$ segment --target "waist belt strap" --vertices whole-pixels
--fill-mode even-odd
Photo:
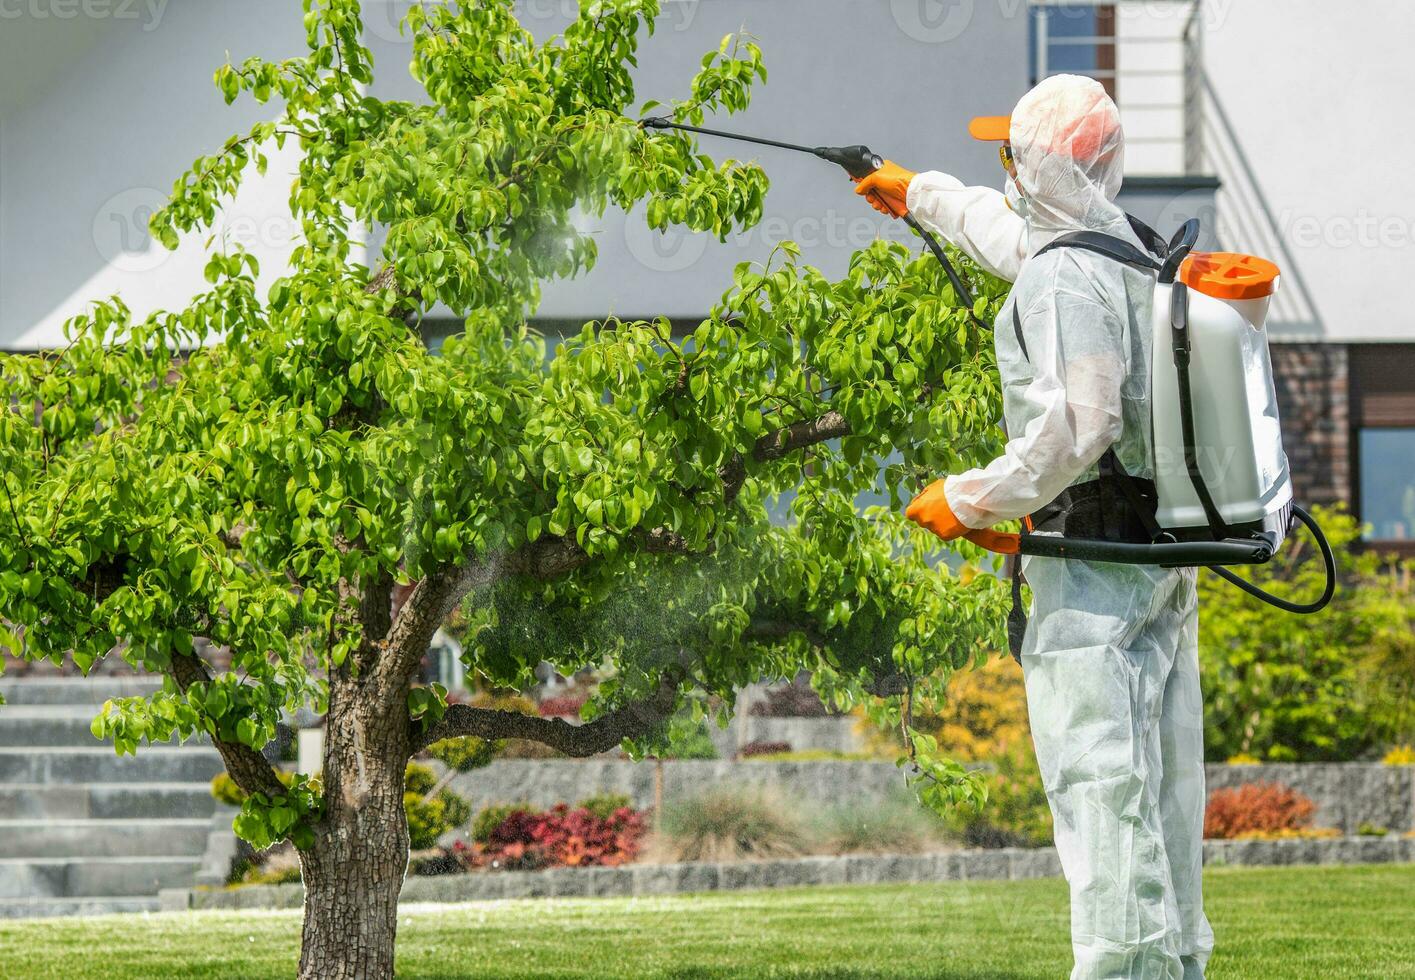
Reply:
[[[1054,501],[1032,515],[1034,530],[1072,537],[1095,538],[1136,543],[1147,543],[1155,539],[1159,531],[1155,516],[1158,496],[1151,481],[1126,476],[1123,480],[1117,476],[1090,481],[1068,488]],[[1125,489],[1127,485],[1135,498],[1134,504]]]

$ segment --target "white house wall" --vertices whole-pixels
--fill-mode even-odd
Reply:
[[[199,156],[217,151],[225,139],[252,126],[266,110],[245,99],[228,108],[211,80],[214,70],[228,58],[292,56],[304,48],[299,4],[290,0],[186,0],[164,4],[157,0],[88,0],[88,6],[10,1],[0,8],[0,167],[0,349],[33,349],[62,343],[62,323],[96,299],[119,293],[140,318],[155,309],[179,309],[204,288],[205,234],[192,235],[175,254],[152,243],[146,229],[147,216],[164,202],[174,180]],[[217,234],[246,247],[260,259],[266,285],[285,267],[293,231],[286,205],[298,151],[275,154],[263,179],[251,167],[246,187],[226,210]]]
[[[1415,37],[1415,5],[1405,0],[1366,0],[1360,3],[1333,3],[1328,0],[1206,0],[1205,58],[1210,98],[1206,108],[1205,149],[1213,170],[1223,180],[1217,203],[1220,239],[1227,248],[1269,255],[1283,270],[1283,287],[1270,322],[1274,336],[1335,341],[1415,341],[1415,316],[1407,289],[1415,263],[1415,185],[1411,179],[1415,132],[1411,122],[1415,75],[1409,40]]]

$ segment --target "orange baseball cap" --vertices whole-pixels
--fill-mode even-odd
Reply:
[[[1011,116],[986,116],[973,118],[969,124],[969,133],[974,139],[982,141],[1009,141]]]

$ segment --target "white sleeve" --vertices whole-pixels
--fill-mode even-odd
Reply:
[[[1009,282],[1015,282],[1027,250],[1027,222],[1009,207],[1001,191],[977,186],[965,186],[956,178],[940,172],[931,171],[918,174],[909,183],[906,202],[908,209],[919,222],[970,256],[988,271]]]
[[[1036,373],[1023,394],[1029,420],[1022,432],[1012,434],[1001,455],[986,466],[946,478],[944,492],[950,507],[961,523],[973,528],[986,528],[1003,521],[1021,518],[1049,503],[1087,471],[1123,433],[1122,390],[1126,375],[1124,326],[1119,316],[1085,283],[1078,284],[1063,272],[1022,314],[1023,329]]]

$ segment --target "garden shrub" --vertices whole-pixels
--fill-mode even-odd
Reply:
[[[1382,759],[1383,764],[1392,766],[1415,765],[1415,746],[1407,745],[1401,745],[1392,748]]]
[[[1259,782],[1244,784],[1238,787],[1217,789],[1210,794],[1204,818],[1204,833],[1206,838],[1227,839],[1308,830],[1317,807],[1310,799],[1283,784]]]
[[[404,802],[412,850],[424,850],[435,847],[439,838],[448,831],[465,825],[471,814],[470,804],[461,796],[446,789],[440,790],[435,797],[427,796],[438,783],[438,776],[430,767],[416,763],[409,763],[405,770],[405,785]]]
[[[666,861],[726,861],[799,856],[810,851],[810,828],[797,809],[771,793],[738,787],[721,787],[666,804],[655,820],[655,856]]]
[[[617,811],[623,809],[632,809],[632,801],[629,796],[623,794],[601,793],[586,798],[575,804],[577,808],[586,810],[601,820],[607,819]]]
[[[534,808],[527,802],[508,804],[494,804],[486,807],[478,812],[472,823],[471,834],[473,841],[483,843],[490,841],[493,833],[513,812],[533,812]]]
[[[1209,760],[1221,760],[1242,754],[1270,761],[1339,761],[1375,757],[1383,747],[1412,740],[1415,733],[1415,597],[1411,563],[1395,561],[1370,550],[1358,550],[1359,524],[1343,510],[1316,508],[1315,512],[1338,557],[1340,584],[1331,605],[1318,616],[1280,615],[1205,570],[1199,574],[1200,656],[1206,704],[1206,747]],[[1322,564],[1306,534],[1295,535],[1280,555],[1267,565],[1236,568],[1237,573],[1288,599],[1313,597],[1322,589]]]
[[[956,760],[966,762],[992,761],[1004,755],[1015,745],[1030,745],[1025,694],[1021,670],[1009,657],[995,657],[978,667],[953,673],[942,700],[916,698],[912,717],[914,729],[934,737],[943,751]],[[899,731],[894,728],[883,731],[863,722],[860,729],[868,745],[876,752],[893,756],[899,745]]]
[[[431,767],[410,761],[405,770],[405,791],[419,795],[424,795],[432,790],[438,780],[437,773]]]
[[[667,731],[667,745],[659,754],[659,758],[682,760],[712,760],[718,758],[718,751],[708,731],[705,720],[699,719],[695,720],[689,716],[679,715],[670,720]]]
[[[425,850],[435,847],[441,834],[452,827],[448,818],[445,805],[439,797],[428,798],[413,792],[404,792],[404,802],[409,834],[409,846],[413,851]]]
[[[474,737],[444,739],[431,745],[427,749],[428,754],[450,768],[460,772],[467,772],[487,765],[494,760],[504,746],[503,741],[489,741]]]
[[[572,808],[561,804],[544,811],[513,810],[489,832],[485,841],[468,846],[461,842],[454,845],[453,853],[471,867],[491,867],[510,870],[531,870],[550,867],[615,866],[631,861],[637,855],[644,830],[643,816],[627,807],[621,807],[604,818],[583,807]]]
[[[989,796],[984,804],[959,806],[947,816],[947,823],[968,847],[1036,847],[1051,844],[1053,839],[1053,820],[1030,739],[1010,747],[997,758],[993,770],[984,776]]]

